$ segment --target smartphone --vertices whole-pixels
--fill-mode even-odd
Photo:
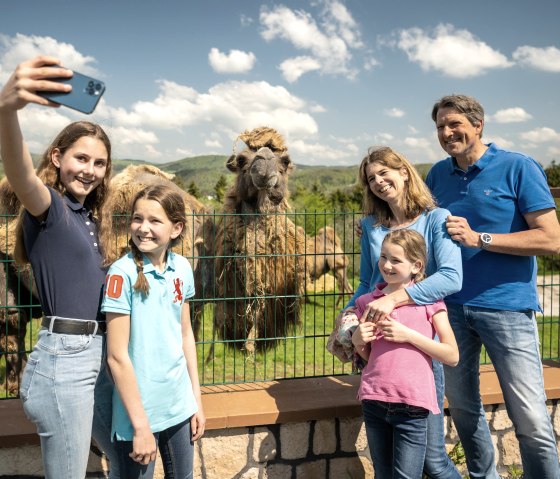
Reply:
[[[52,101],[84,113],[89,114],[93,112],[105,90],[105,84],[101,81],[74,71],[72,78],[51,78],[50,81],[55,81],[70,84],[73,89],[69,92],[61,92],[43,91],[37,92],[37,94]]]

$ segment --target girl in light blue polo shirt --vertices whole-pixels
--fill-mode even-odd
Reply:
[[[116,444],[122,478],[153,478],[156,450],[159,446],[166,477],[192,477],[194,442],[203,435],[205,424],[205,418],[202,407],[194,337],[191,325],[188,299],[194,295],[193,269],[185,258],[172,252],[171,248],[182,240],[186,223],[185,206],[181,195],[169,186],[155,185],[141,190],[133,200],[129,243],[131,251],[112,265],[107,275],[102,310],[107,314],[108,362],[117,387],[113,397],[113,421],[111,435]]]

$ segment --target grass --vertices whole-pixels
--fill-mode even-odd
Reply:
[[[200,380],[203,385],[265,381],[272,380],[344,374],[351,373],[351,365],[341,363],[326,350],[326,341],[333,327],[334,320],[340,308],[336,306],[337,293],[333,292],[312,294],[303,305],[301,324],[292,336],[280,338],[266,352],[258,351],[252,354],[221,341],[215,341],[213,353],[209,354],[213,337],[212,326],[212,304],[205,307],[203,323],[197,348]],[[559,343],[559,318],[555,316],[542,317],[540,314],[537,318],[541,343],[541,352],[543,359],[558,359]],[[35,319],[29,324],[25,343],[27,351],[31,351],[39,328],[39,320]],[[5,368],[4,357],[0,357],[0,399],[9,397],[5,387]],[[481,355],[481,363],[491,363],[483,348]]]

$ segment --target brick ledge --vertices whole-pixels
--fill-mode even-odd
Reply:
[[[207,429],[218,429],[326,419],[337,417],[356,417],[361,415],[361,408],[356,396],[360,377],[351,375],[316,378],[311,378],[203,387],[203,400],[207,421]],[[38,444],[38,439],[34,425],[25,417],[20,400],[1,400],[0,408],[0,447],[13,447],[25,444]],[[492,366],[481,366],[481,392],[484,404],[501,404],[504,400]],[[543,368],[546,391],[548,399],[560,399],[560,361],[544,361]]]

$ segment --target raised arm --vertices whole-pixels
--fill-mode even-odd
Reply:
[[[19,200],[28,211],[34,216],[40,216],[49,208],[51,199],[49,191],[40,179],[36,175],[31,156],[23,138],[18,117],[18,111],[30,103],[54,107],[58,105],[36,94],[37,91],[67,91],[72,88],[57,82],[49,81],[48,78],[59,77],[71,77],[73,72],[64,68],[53,68],[46,65],[59,65],[60,61],[56,57],[39,56],[31,60],[23,63],[18,66],[0,92],[0,154],[2,158],[5,174]]]

